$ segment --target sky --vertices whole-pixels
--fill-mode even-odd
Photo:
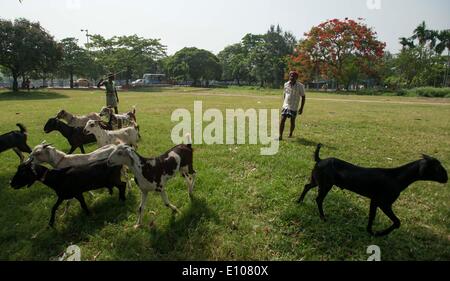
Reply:
[[[87,29],[90,34],[100,34],[107,37],[136,34],[140,37],[161,39],[161,43],[167,46],[167,53],[171,55],[184,47],[195,47],[209,50],[216,54],[226,46],[239,42],[246,33],[264,34],[272,24],[278,24],[286,31],[292,32],[299,39],[314,26],[332,18],[364,18],[366,23],[378,33],[379,40],[387,43],[387,49],[395,54],[400,48],[398,37],[409,37],[417,25],[425,20],[430,29],[450,29],[450,0],[444,0],[169,0],[45,0],[23,0],[21,5],[18,0],[0,0],[0,18],[11,20],[20,17],[38,22],[58,40],[68,37],[78,38],[82,44],[86,42],[86,35],[80,29]]]

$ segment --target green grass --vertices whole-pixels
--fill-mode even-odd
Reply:
[[[324,208],[328,218],[326,224],[320,221],[315,201],[316,191],[311,191],[302,206],[294,203],[308,179],[313,165],[312,155],[317,142],[325,143],[321,157],[335,156],[360,165],[392,167],[419,159],[421,152],[438,157],[446,168],[450,167],[450,104],[448,100],[398,97],[344,96],[310,93],[308,99],[305,114],[299,120],[295,138],[282,142],[278,154],[270,157],[259,155],[261,146],[247,145],[196,145],[194,164],[198,174],[194,201],[189,201],[183,178],[172,179],[167,186],[169,198],[182,212],[174,217],[157,194],[149,196],[143,227],[137,230],[133,229],[140,197],[139,189],[134,186],[125,203],[119,203],[117,190],[112,198],[106,190],[96,191],[94,198],[86,193],[87,205],[95,215],[86,217],[77,203],[73,203],[66,216],[61,218],[63,207],[58,211],[55,230],[46,229],[52,206],[56,199],[55,194],[41,183],[19,191],[11,189],[8,184],[18,165],[18,158],[11,150],[0,154],[0,260],[48,260],[61,254],[71,243],[81,247],[82,260],[367,260],[366,247],[374,244],[380,246],[382,260],[450,260],[450,187],[428,182],[416,183],[403,193],[393,209],[402,221],[402,227],[385,238],[371,238],[366,232],[369,201],[355,194],[335,188],[325,200]],[[138,118],[143,138],[139,150],[143,156],[158,155],[172,147],[170,134],[174,124],[170,119],[172,111],[177,108],[186,108],[192,111],[194,100],[203,100],[203,108],[279,108],[281,104],[280,90],[168,88],[145,92],[121,92],[120,110],[124,111],[137,104]],[[68,91],[44,91],[29,94],[0,92],[0,132],[12,131],[19,120],[26,125],[30,133],[29,144],[33,147],[45,139],[66,152],[70,147],[57,132],[47,135],[42,131],[46,120],[63,108],[79,114],[100,110],[104,103],[104,94],[98,91]],[[375,224],[376,231],[389,226],[391,222],[379,211]],[[88,147],[89,152],[95,149],[93,145]]]

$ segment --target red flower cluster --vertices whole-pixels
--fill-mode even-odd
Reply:
[[[361,70],[368,74],[372,72],[368,65],[373,65],[380,61],[384,55],[384,51],[386,44],[377,40],[375,32],[363,23],[350,19],[341,20],[337,19],[333,19],[322,23],[315,27],[305,34],[306,39],[297,47],[296,52],[290,59],[289,67],[297,69],[306,77],[300,77],[305,81],[310,79],[313,73],[321,73],[326,76],[332,73],[337,79],[341,74],[343,66],[347,59],[361,66]]]

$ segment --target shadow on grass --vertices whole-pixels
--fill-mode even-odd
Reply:
[[[157,227],[151,230],[151,246],[158,256],[176,256],[177,260],[207,259],[208,252],[206,249],[210,247],[211,237],[203,235],[208,232],[205,228],[204,222],[208,221],[219,222],[219,217],[214,211],[209,208],[207,202],[203,199],[193,198],[189,209],[183,212],[180,216],[176,216],[171,218],[168,226],[162,230]],[[195,257],[188,251],[181,251],[187,244],[194,245],[196,253],[202,253],[206,256],[200,257]]]
[[[0,92],[0,101],[17,100],[42,100],[55,99],[59,99],[68,98],[68,97],[59,93],[54,92],[40,91],[34,91],[26,92],[20,91],[22,92]]]
[[[339,260],[361,260],[361,256],[366,260],[370,255],[366,253],[367,247],[374,244],[381,248],[382,260],[450,260],[450,241],[447,237],[439,236],[429,228],[413,225],[403,226],[385,237],[372,237],[366,231],[369,209],[369,200],[358,206],[347,197],[354,195],[344,194],[339,190],[335,188],[326,198],[324,204],[324,211],[327,218],[326,222],[321,221],[315,199],[317,195],[317,190],[309,192],[303,204],[292,203],[293,207],[284,212],[281,218],[283,222],[289,226],[286,234],[291,241],[293,249],[298,248],[298,243],[304,243],[313,248],[315,253],[308,253],[308,259],[320,260],[327,257]],[[379,208],[373,228],[375,232],[388,228],[392,223]],[[301,257],[305,254],[299,250],[297,254]],[[399,208],[394,205],[394,212]]]
[[[316,147],[318,143],[313,141],[307,140],[309,139],[300,138],[296,138],[295,141],[297,143],[304,146],[315,147]]]
[[[118,200],[118,192],[115,188],[113,196],[101,199],[93,203],[88,201],[87,204],[92,215],[87,216],[80,206],[77,200],[72,200],[70,207],[71,211],[63,217],[62,216],[66,203],[63,203],[58,210],[55,223],[55,227],[51,229],[44,225],[39,233],[32,241],[32,246],[31,257],[46,260],[50,258],[59,256],[72,244],[89,241],[91,237],[108,224],[117,224],[123,221],[127,220],[129,214],[133,208],[129,207],[136,203],[135,196],[130,196],[127,192],[127,202],[122,202]],[[99,196],[101,192],[107,192],[106,188],[95,192],[95,196]],[[84,193],[86,199],[90,197],[88,193]],[[48,211],[48,218],[50,218],[50,208]],[[134,202],[128,205],[129,200]]]
[[[295,140],[293,140],[293,142],[303,146],[310,147],[317,147],[318,143],[319,142],[312,141],[304,138],[298,137],[300,138],[295,138]],[[332,150],[336,150],[336,147],[327,145],[322,143],[322,147],[328,149]]]
[[[108,223],[116,224],[127,219],[129,214],[137,203],[134,195],[127,192],[127,202],[121,202],[118,198],[118,190],[114,188],[114,194],[109,196],[107,189],[96,190],[93,197],[88,193],[84,193],[91,216],[87,216],[76,199],[71,201],[70,207],[66,215],[62,217],[67,200],[59,207],[55,219],[55,229],[47,228],[51,213],[51,209],[57,198],[56,194],[49,188],[39,183],[35,183],[33,187],[14,190],[9,185],[9,181],[15,172],[0,174],[0,212],[1,236],[0,241],[1,259],[42,260],[47,261],[52,257],[56,257],[65,251],[68,246],[89,240],[94,235]]]
[[[144,221],[143,227],[138,230],[133,230],[127,234],[115,240],[114,259],[127,260],[176,260],[180,261],[187,260],[207,260],[210,256],[213,240],[209,227],[211,223],[216,224],[219,222],[219,217],[214,211],[210,209],[204,199],[193,198],[188,207],[181,209],[181,213],[176,215],[172,215],[165,223],[157,224],[149,228],[149,221]]]

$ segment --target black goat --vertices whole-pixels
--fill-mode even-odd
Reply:
[[[401,224],[391,208],[393,204],[404,190],[416,181],[433,181],[445,184],[448,180],[447,172],[438,160],[429,156],[423,155],[423,159],[407,164],[401,167],[389,169],[375,168],[365,168],[359,167],[335,158],[331,158],[322,160],[319,155],[321,144],[319,144],[316,149],[315,156],[316,165],[312,172],[311,183],[305,185],[304,190],[299,199],[298,203],[303,201],[308,191],[315,187],[319,187],[318,196],[316,200],[318,207],[321,219],[325,221],[325,217],[322,206],[325,197],[334,185],[342,189],[346,189],[371,199],[370,207],[369,220],[367,230],[371,235],[380,236],[384,236],[399,228]],[[392,220],[393,225],[385,230],[374,234],[372,230],[372,226],[376,215],[377,208],[379,208]]]
[[[26,186],[30,187],[35,181],[39,181],[54,190],[58,197],[57,201],[52,209],[49,226],[53,227],[55,218],[55,214],[59,206],[66,200],[75,198],[80,202],[81,206],[88,216],[90,214],[85,202],[83,195],[84,192],[104,188],[108,188],[111,195],[113,186],[119,188],[119,197],[121,201],[125,201],[125,194],[126,184],[121,181],[121,166],[108,167],[105,160],[88,165],[57,170],[52,170],[40,165],[33,166],[30,160],[19,166],[17,171],[10,183],[14,189],[19,189]]]
[[[13,149],[15,153],[19,156],[21,164],[24,159],[22,152],[28,153],[32,152],[31,148],[27,145],[27,140],[28,134],[25,126],[19,123],[15,125],[19,127],[20,131],[14,131],[4,134],[0,136],[0,153],[10,149]]]
[[[70,150],[69,150],[68,154],[72,154],[79,147],[81,151],[84,155],[85,151],[83,145],[97,142],[95,136],[91,134],[87,135],[83,133],[83,128],[70,127],[70,126],[56,118],[50,118],[45,125],[44,128],[45,133],[48,134],[54,131],[60,132],[67,140],[71,146]]]
[[[72,154],[79,147],[81,151],[84,155],[85,151],[83,145],[88,144],[95,143],[97,138],[92,134],[88,134],[90,135],[85,134],[83,130],[85,128],[72,127],[61,121],[57,118],[50,118],[45,125],[44,128],[45,133],[50,133],[53,131],[57,131],[61,133],[67,140],[71,146],[71,148],[67,154]],[[111,130],[112,128],[110,125],[104,122],[99,122],[101,123],[101,127],[107,130]]]

